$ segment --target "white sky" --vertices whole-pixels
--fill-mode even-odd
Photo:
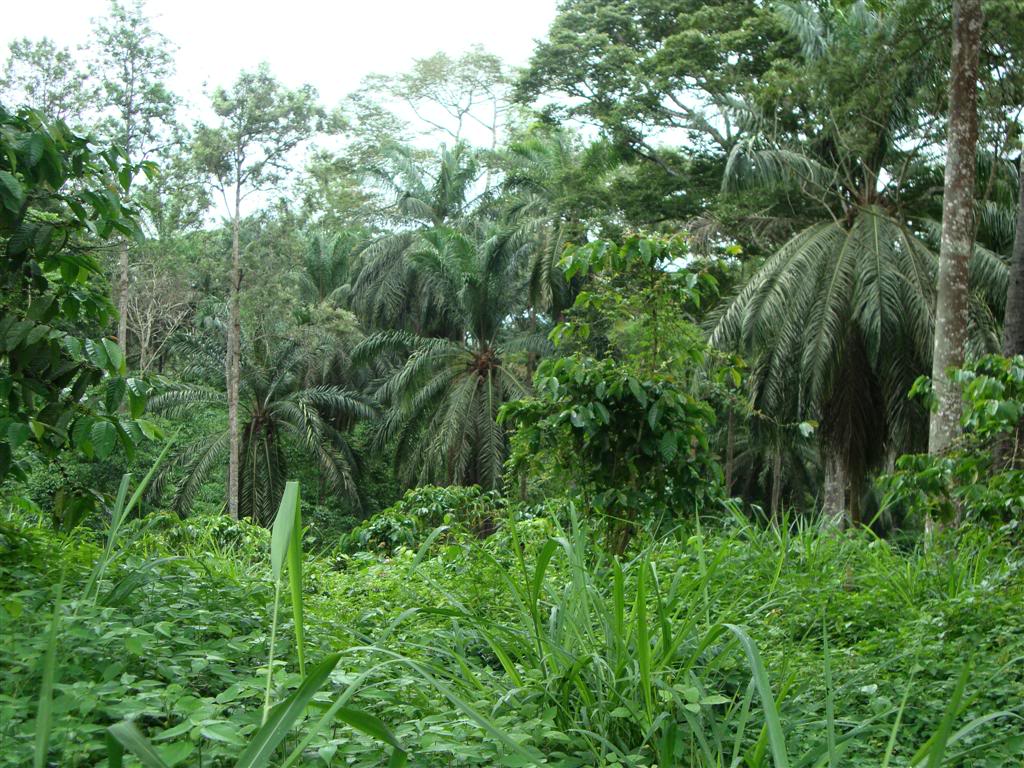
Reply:
[[[175,91],[194,107],[202,104],[204,86],[230,85],[239,71],[268,60],[274,74],[290,87],[308,82],[317,88],[326,107],[334,106],[370,72],[404,72],[414,60],[442,50],[457,55],[477,43],[515,67],[526,63],[536,40],[545,36],[556,10],[556,0],[320,0],[246,0],[149,0],[145,6],[157,29],[179,46],[176,58],[178,73],[172,84]],[[48,36],[58,44],[74,47],[88,42],[91,18],[106,14],[107,0],[37,0],[7,4],[0,33],[0,54],[5,61],[9,42],[16,38]]]

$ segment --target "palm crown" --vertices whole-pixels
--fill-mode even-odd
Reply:
[[[316,465],[327,488],[358,501],[353,457],[344,437],[344,430],[356,420],[373,417],[375,409],[360,395],[340,387],[314,383],[317,351],[281,338],[259,344],[249,343],[250,350],[242,358],[240,389],[241,432],[240,513],[262,523],[270,523],[288,476],[285,446],[289,444]],[[228,448],[228,433],[226,428],[209,432],[179,451],[177,463],[185,472],[175,491],[172,506],[181,512],[189,509],[210,471],[222,464]],[[194,332],[179,343],[178,351],[187,362],[192,379],[200,381],[222,381],[221,335]],[[224,391],[199,383],[174,385],[151,400],[154,409],[175,416],[187,416],[198,407],[227,408]]]

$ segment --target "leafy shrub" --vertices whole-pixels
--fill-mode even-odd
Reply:
[[[620,246],[603,242],[569,251],[564,261],[567,277],[595,272],[587,290],[580,293],[565,323],[556,327],[551,336],[565,356],[543,361],[535,374],[535,396],[504,406],[501,418],[516,425],[510,464],[518,471],[555,478],[573,488],[606,522],[612,550],[623,552],[642,516],[648,519],[692,513],[720,495],[721,469],[709,445],[709,432],[715,421],[714,409],[702,398],[714,360],[697,327],[687,318],[690,310],[701,303],[702,292],[714,288],[710,276],[672,268],[685,254],[676,242],[633,237]]]
[[[407,491],[403,498],[387,509],[373,516],[352,530],[341,542],[343,549],[351,550],[356,548],[392,554],[398,547],[416,548],[436,528],[443,525],[452,527],[477,536],[485,536],[493,532],[498,522],[496,518],[502,507],[501,495],[494,491],[484,491],[478,486],[424,486]]]
[[[136,212],[125,203],[126,197],[137,171],[153,174],[153,164],[131,165],[119,147],[95,148],[89,138],[76,134],[60,121],[49,123],[39,114],[25,110],[12,114],[0,105],[0,290],[0,478],[24,476],[23,458],[30,452],[51,458],[70,447],[89,457],[107,458],[119,444],[129,454],[140,441],[158,436],[156,427],[141,418],[149,391],[147,383],[127,376],[124,355],[115,340],[99,337],[99,331],[115,316],[95,247],[117,235],[135,236],[139,231]]]
[[[940,456],[921,454],[904,455],[897,460],[895,472],[881,478],[879,484],[883,494],[883,506],[898,509],[917,521],[929,518],[946,521],[969,518],[1003,520],[1014,526],[1024,505],[1024,437],[1022,430],[1024,411],[1024,357],[1008,358],[990,354],[956,372],[954,378],[963,391],[962,435],[947,453]],[[915,384],[910,395],[930,400],[931,381],[923,376]]]

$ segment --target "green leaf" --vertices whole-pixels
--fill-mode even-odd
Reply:
[[[292,540],[292,534],[299,511],[299,482],[289,480],[286,484],[272,530],[271,543],[271,563],[275,582],[280,580],[284,566]]]
[[[657,403],[654,403],[648,411],[647,418],[649,426],[652,430],[656,429],[659,413],[659,407]]]
[[[104,398],[104,405],[107,412],[112,414],[117,411],[120,406],[126,392],[126,384],[124,379],[120,377],[110,377],[106,384]]]
[[[642,406],[646,407],[648,400],[647,396],[642,387],[637,379],[630,377],[628,380],[628,386],[633,396]]]
[[[181,763],[190,756],[195,749],[195,745],[187,741],[158,746],[157,750],[167,765],[171,768]]]
[[[107,768],[122,768],[123,762],[124,749],[120,742],[108,731],[105,739],[108,759]]]
[[[126,365],[124,355],[117,343],[104,337],[101,342],[109,358],[110,364],[110,372],[115,374],[122,375],[126,372]]]
[[[666,463],[670,462],[675,458],[677,451],[677,435],[673,432],[664,432],[659,443],[659,451],[663,459]]]
[[[86,339],[84,345],[85,355],[90,362],[97,367],[106,370],[110,367],[111,362],[104,345],[98,344],[93,339]]]
[[[18,213],[24,201],[24,192],[22,188],[21,182],[8,171],[0,171],[0,198],[7,209],[13,213]]]
[[[766,670],[761,659],[756,645],[747,633],[740,627],[729,623],[724,626],[737,637],[747,656],[748,660],[764,712],[765,725],[773,757],[775,768],[789,768],[789,763],[786,744],[777,707]]]
[[[375,716],[362,710],[343,707],[337,710],[336,717],[343,722],[360,731],[399,750],[405,751],[401,744],[393,734],[381,720]]]
[[[7,440],[10,444],[11,450],[15,450],[27,440],[28,440],[32,433],[30,426],[24,423],[15,422],[10,424],[6,432]]]
[[[141,419],[135,419],[134,423],[135,423],[147,439],[155,441],[161,439],[163,435],[162,430],[155,424],[147,420]]]
[[[42,674],[36,720],[33,764],[34,768],[42,768],[47,765],[50,731],[52,725],[53,703],[53,691],[57,677],[58,664],[56,658],[57,642],[62,614],[62,597],[64,577],[63,572],[59,581],[42,661]]]
[[[295,482],[295,497],[292,528],[287,558],[288,562],[289,585],[293,614],[293,622],[300,675],[305,676],[304,635],[302,581],[302,531],[301,502],[298,482]]]
[[[104,459],[110,455],[116,445],[117,437],[117,430],[114,424],[108,421],[101,420],[94,423],[90,431],[90,441],[96,456],[100,459]]]
[[[243,746],[245,742],[237,726],[229,722],[224,721],[209,723],[200,728],[200,734],[208,739],[238,746]]]
[[[970,675],[970,662],[964,664],[937,730],[932,736],[918,751],[911,759],[910,766],[920,766],[927,757],[927,768],[939,768],[943,763],[953,724],[960,712],[961,701]]]

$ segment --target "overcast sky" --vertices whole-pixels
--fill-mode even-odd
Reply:
[[[536,39],[544,37],[555,14],[556,0],[332,0],[246,0],[148,0],[146,7],[156,27],[179,47],[176,57],[178,73],[173,85],[177,93],[195,106],[202,101],[204,86],[229,85],[239,71],[268,60],[274,73],[290,87],[309,82],[317,88],[325,105],[332,106],[357,86],[363,76],[372,72],[395,72],[407,70],[412,60],[441,50],[455,55],[478,43],[513,65],[526,64]],[[11,39],[49,37],[59,44],[74,47],[89,42],[90,19],[106,14],[107,0],[38,0],[6,4],[0,35],[4,61]]]

